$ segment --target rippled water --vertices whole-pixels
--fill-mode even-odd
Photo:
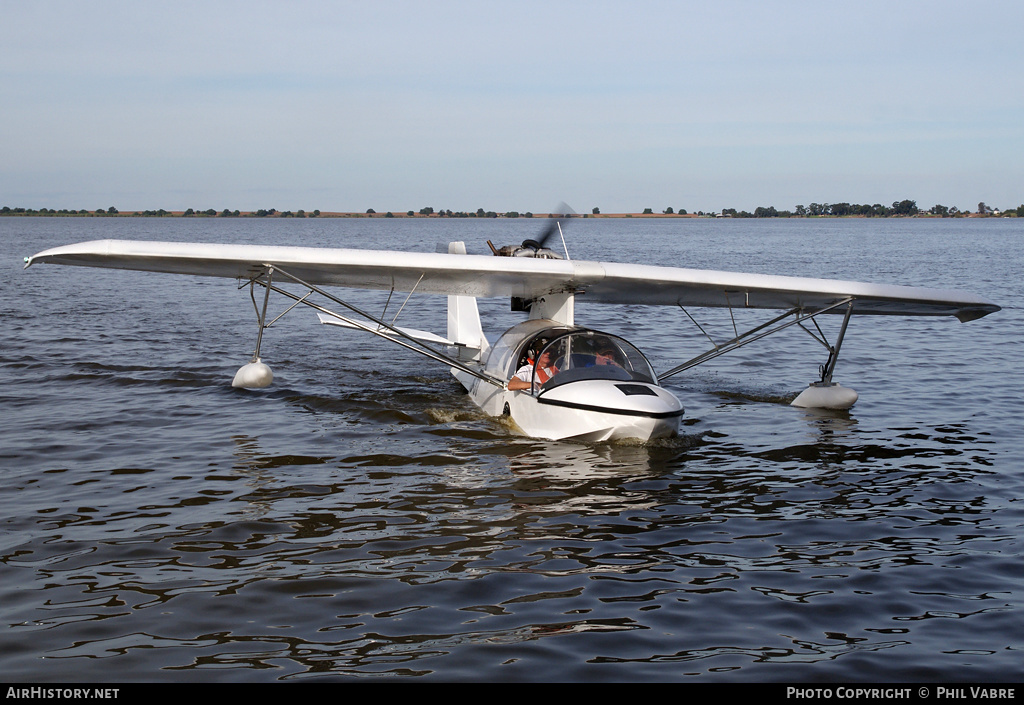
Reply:
[[[273,388],[256,392],[232,389],[229,380],[255,344],[255,314],[247,293],[228,281],[40,265],[20,272],[21,257],[55,245],[101,237],[433,249],[436,243],[465,239],[472,253],[534,235],[537,221],[89,219],[2,218],[0,236],[5,272],[0,353],[0,504],[0,675],[22,681],[260,681],[325,679],[701,681],[1012,681],[1024,678],[1022,356],[1022,316],[1017,304],[1024,220],[870,220],[838,221],[578,220],[566,232],[571,256],[967,289],[1000,303],[1004,310],[981,320],[853,319],[835,377],[862,395],[850,412],[812,412],[787,406],[824,362],[824,348],[800,331],[788,332],[668,381],[687,409],[681,438],[652,445],[576,445],[534,441],[476,410],[446,371],[371,338],[319,326],[311,312],[293,311],[267,331],[262,354],[278,376]],[[630,338],[663,370],[705,348],[705,340],[680,311],[580,306],[579,321]],[[414,298],[398,322],[444,331],[444,301]],[[484,304],[485,326],[497,332],[518,320],[504,300]],[[700,321],[720,339],[732,334],[729,314],[716,311]],[[379,311],[385,297],[358,291],[352,301]]]

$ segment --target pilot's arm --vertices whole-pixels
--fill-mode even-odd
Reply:
[[[533,365],[527,364],[520,368],[507,384],[507,388],[512,391],[526,390],[531,388],[533,371]]]
[[[529,389],[531,385],[530,382],[525,381],[514,375],[509,381],[507,385],[507,388],[512,391],[523,390]]]

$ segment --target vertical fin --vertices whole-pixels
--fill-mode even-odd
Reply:
[[[448,295],[448,311],[447,338],[459,344],[458,357],[462,359],[471,359],[478,360],[489,348],[489,344],[483,332],[475,297]],[[464,242],[453,242],[449,244],[448,254],[466,254],[466,248]]]

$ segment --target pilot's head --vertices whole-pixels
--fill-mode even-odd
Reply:
[[[543,339],[532,342],[526,354],[527,361],[531,364],[535,363],[541,350],[547,345],[547,341]]]

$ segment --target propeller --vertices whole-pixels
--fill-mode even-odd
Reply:
[[[562,221],[566,219],[571,215],[576,213],[568,205],[563,202],[558,207],[552,214],[544,228],[536,239],[528,239],[523,241],[522,246],[536,251],[545,247],[547,242],[555,233],[559,232],[559,227]]]

